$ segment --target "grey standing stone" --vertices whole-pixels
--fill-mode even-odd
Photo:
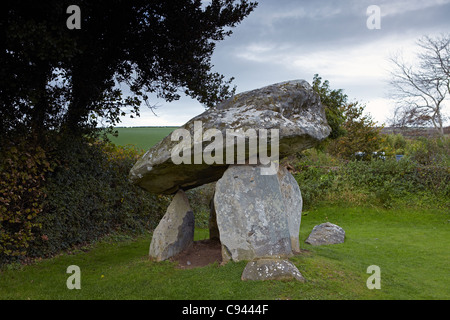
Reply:
[[[241,276],[241,280],[297,280],[302,282],[306,281],[299,271],[293,263],[287,260],[277,259],[257,259],[259,260],[250,261],[246,266]]]
[[[234,260],[232,261],[249,260],[259,257],[285,257],[292,254],[291,242],[286,211],[285,199],[281,193],[278,175],[261,175],[259,165],[231,165],[217,183],[214,198],[214,204],[217,215],[217,222],[219,229],[222,246],[223,261]]]
[[[319,225],[315,226],[309,236],[305,241],[307,243],[313,245],[323,245],[343,243],[345,239],[345,231],[340,227],[336,225],[329,222],[327,222]]]
[[[281,191],[282,196],[283,196],[286,208],[286,216],[287,216],[291,245],[293,252],[300,252],[299,241],[299,231],[301,223],[302,203],[303,205],[301,192],[297,182],[291,173],[284,167],[280,166],[278,172],[278,177],[280,185]]]
[[[153,233],[149,253],[150,257],[158,261],[165,260],[173,256],[182,251],[193,243],[194,235],[194,215],[190,206],[186,195],[183,190],[179,190],[175,195],[166,212]]]

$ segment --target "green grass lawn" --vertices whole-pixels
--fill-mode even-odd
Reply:
[[[155,144],[164,138],[178,127],[133,127],[131,128],[115,128],[118,132],[118,137],[110,136],[109,137],[112,142],[117,145],[125,146],[130,144],[135,146],[140,149],[147,150]]]
[[[436,209],[385,209],[353,207],[347,208],[342,205],[315,209],[303,214],[300,234],[302,254],[290,258],[306,279],[306,283],[286,281],[244,282],[239,279],[246,262],[229,263],[224,266],[214,264],[204,267],[187,270],[178,269],[173,262],[151,262],[147,257],[151,235],[119,241],[113,238],[97,243],[86,251],[79,250],[73,254],[65,254],[26,266],[9,265],[0,272],[0,299],[243,299],[441,299],[450,299],[450,213]],[[303,243],[313,226],[327,221],[337,224],[346,229],[346,241],[342,244],[316,247]],[[81,270],[81,290],[69,290],[66,286],[67,275],[66,270],[69,265],[78,265]],[[369,265],[378,265],[381,271],[381,289],[369,290],[365,284],[369,275],[366,271]],[[196,239],[207,238],[207,229],[196,230]]]

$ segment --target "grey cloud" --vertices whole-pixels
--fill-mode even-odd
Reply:
[[[367,70],[377,69],[385,57],[386,52],[397,48],[400,42],[411,43],[424,34],[433,34],[450,30],[450,0],[395,0],[324,0],[318,1],[280,0],[259,0],[259,6],[241,24],[234,28],[232,36],[218,43],[212,61],[215,66],[214,70],[223,74],[228,78],[234,76],[238,93],[281,81],[295,79],[304,79],[310,82],[315,72],[330,80],[332,87],[343,88],[351,97],[366,99],[382,99],[386,84],[380,75],[361,74]],[[187,118],[195,116],[200,109],[195,102],[183,100],[176,103],[161,102],[160,112],[170,121],[170,113],[176,124],[180,124],[180,114],[185,114]],[[366,10],[369,5],[379,5],[381,9],[381,30],[368,30],[366,26],[367,17]],[[153,122],[150,114],[149,125]],[[324,54],[327,62],[323,63]]]
[[[413,39],[425,34],[447,29],[450,25],[448,17],[450,10],[450,1],[377,1],[382,13],[381,30],[368,30],[366,26],[367,17],[366,12],[368,6],[375,3],[371,0],[363,1],[286,1],[266,1],[262,0],[256,10],[236,29],[231,37],[218,45],[213,60],[218,71],[230,76],[235,76],[238,87],[251,87],[255,83],[247,83],[252,77],[261,82],[261,74],[267,78],[269,71],[277,79],[284,76],[288,79],[295,75],[288,65],[283,66],[292,55],[300,56],[302,55],[313,56],[315,52],[326,51],[330,53],[352,51],[359,46],[376,42],[385,49],[394,44],[395,39],[408,37]],[[317,73],[323,73],[327,70],[317,70]]]

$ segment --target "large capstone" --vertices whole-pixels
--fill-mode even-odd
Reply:
[[[297,247],[293,249],[298,251],[298,239],[301,211],[301,197],[297,183],[290,173],[284,168],[280,168],[281,173],[277,175],[260,175],[260,166],[240,165],[231,165],[226,171],[221,179],[217,181],[214,199],[214,203],[222,248],[222,255],[224,263],[229,260],[237,261],[268,257],[289,257],[293,252],[292,243]]]
[[[192,245],[194,237],[194,215],[190,206],[186,195],[183,190],[179,190],[173,198],[165,214],[154,231],[150,245],[149,256],[157,261],[165,260],[177,254]]]
[[[260,163],[263,155],[272,157],[276,150],[275,139],[278,144],[278,155],[280,159],[284,157],[312,147],[327,137],[330,131],[319,96],[305,80],[295,80],[275,84],[236,95],[194,118],[165,138],[144,154],[131,169],[129,177],[132,182],[153,193],[160,194],[172,194],[180,189],[187,190],[220,179],[230,164],[245,163]],[[239,147],[233,148],[233,155],[227,147],[226,141],[236,141],[238,145],[240,140],[244,145],[243,154]],[[265,141],[266,149],[259,144],[255,151],[251,147],[256,134],[257,142]],[[276,135],[272,134],[272,129],[277,131]]]

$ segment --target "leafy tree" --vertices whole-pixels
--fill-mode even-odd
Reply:
[[[345,130],[342,126],[345,120],[344,116],[342,112],[342,108],[347,102],[347,95],[343,93],[343,89],[330,89],[329,83],[328,79],[322,82],[322,78],[317,74],[315,74],[313,79],[312,86],[314,90],[319,94],[322,104],[325,106],[325,110],[327,121],[331,128],[331,132],[328,138],[331,139],[336,139],[341,136],[345,134]]]
[[[134,210],[142,204],[142,197],[136,197],[135,188],[126,181],[130,163],[136,159],[112,160],[86,135],[94,133],[99,119],[106,119],[111,128],[127,110],[137,116],[143,103],[150,105],[149,95],[153,94],[168,101],[177,100],[183,92],[209,107],[234,93],[230,81],[212,70],[211,57],[217,42],[232,34],[231,29],[241,22],[257,5],[246,0],[211,0],[208,5],[200,0],[98,0],[94,1],[82,0],[74,2],[81,10],[80,29],[68,29],[66,21],[70,15],[66,11],[73,2],[66,0],[33,1],[29,0],[3,1],[0,14],[0,256],[21,255],[31,241],[40,241],[42,246],[59,247],[87,240],[124,224],[116,219],[126,217],[133,226],[134,212],[150,212],[154,210]],[[36,238],[42,221],[43,229],[55,233]],[[70,240],[58,242],[60,236]],[[56,220],[58,228],[53,227]]]
[[[66,25],[67,9],[72,2],[65,0],[34,1],[26,0],[4,2],[0,15],[0,125],[2,138],[7,133],[20,131],[41,133],[49,129],[66,129],[70,132],[86,132],[78,129],[94,129],[99,118],[106,118],[111,126],[117,123],[127,107],[132,115],[138,115],[141,104],[145,102],[149,105],[148,94],[152,93],[170,102],[180,97],[181,91],[209,107],[232,94],[231,81],[212,71],[211,58],[216,43],[232,33],[231,28],[236,26],[257,6],[254,2],[228,0],[213,0],[207,6],[199,0],[170,1],[158,0],[149,1],[139,0],[93,1],[81,0],[76,3],[81,10],[81,29],[69,30]]]
[[[357,102],[353,103],[348,103],[348,96],[343,93],[343,89],[331,89],[328,80],[322,82],[322,78],[316,73],[313,78],[312,87],[319,95],[322,103],[325,107],[327,121],[332,130],[325,142],[319,145],[319,149],[326,149],[331,153],[345,159],[349,159],[353,158],[356,152],[362,152],[366,158],[370,157],[372,153],[379,150],[381,141],[379,135],[381,128],[377,128],[376,124],[373,120],[370,115],[363,114],[365,106],[359,105]]]
[[[328,147],[329,152],[342,158],[347,159],[353,159],[356,152],[363,152],[363,158],[367,159],[371,157],[373,152],[376,152],[380,150],[381,142],[380,134],[381,128],[376,125],[376,123],[369,114],[364,114],[364,110],[365,106],[360,105],[356,102],[340,107],[345,120],[343,127],[346,133],[342,136],[332,141]]]

